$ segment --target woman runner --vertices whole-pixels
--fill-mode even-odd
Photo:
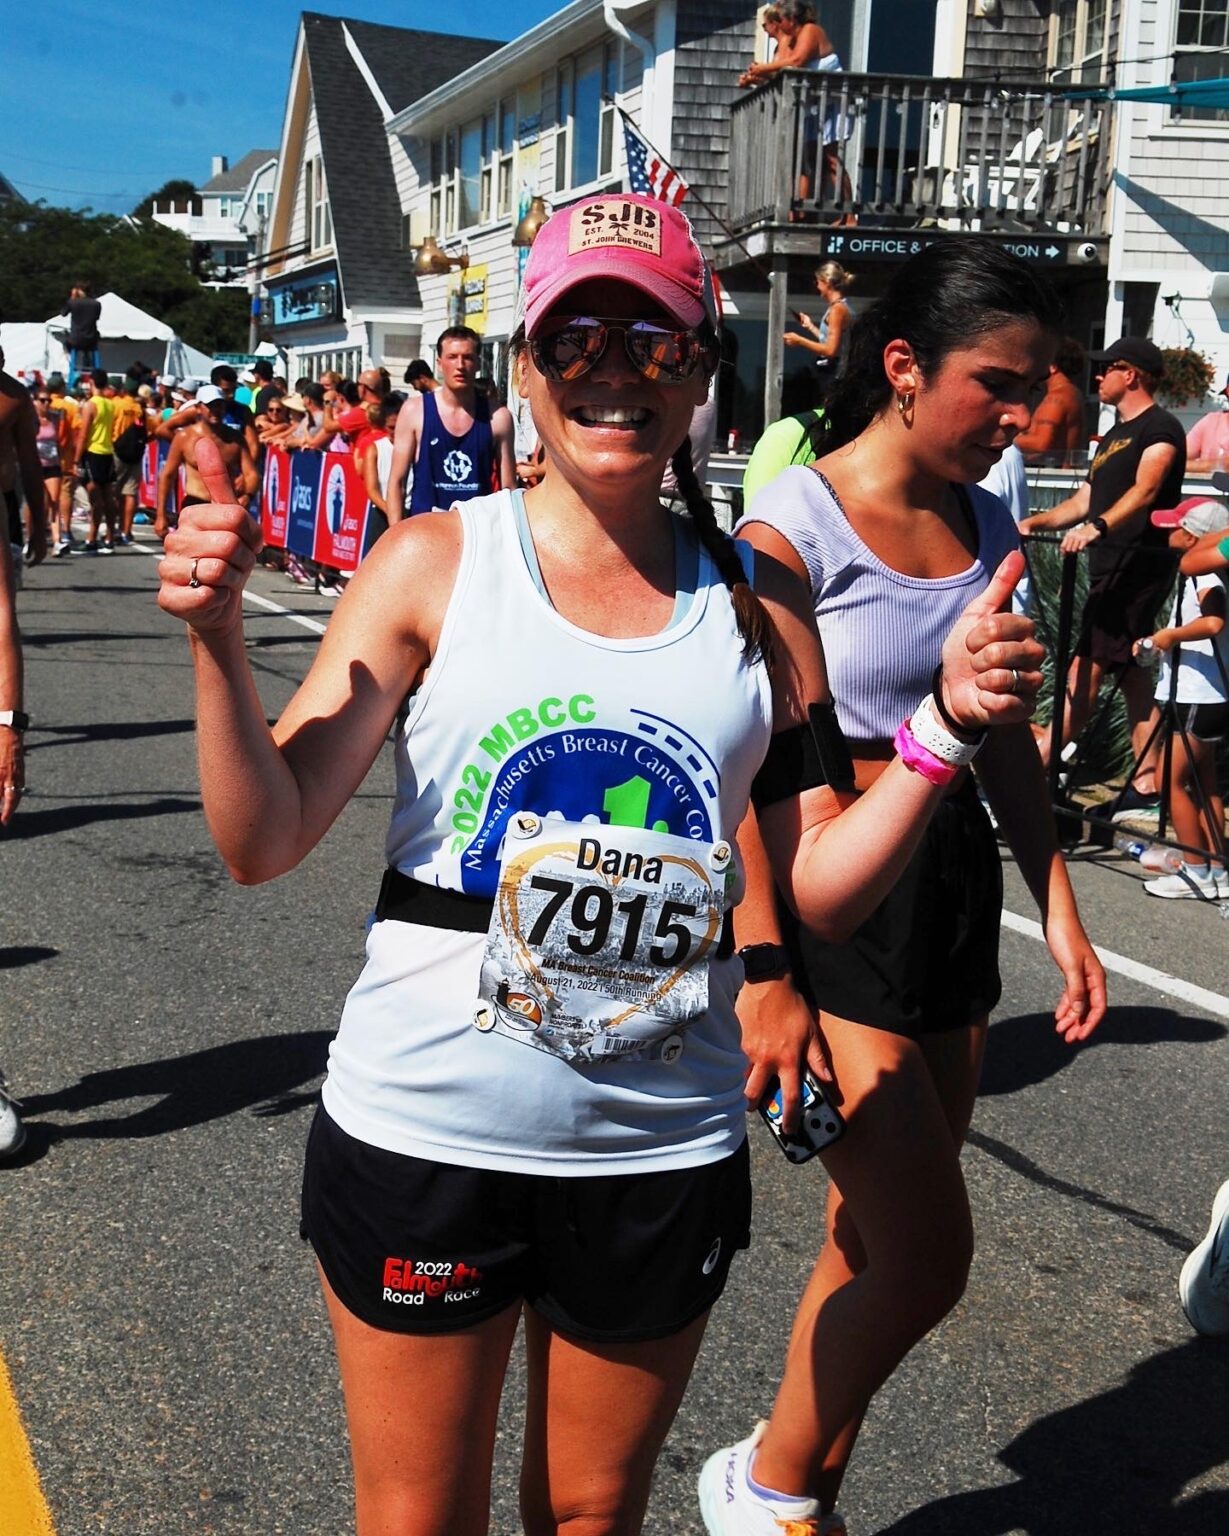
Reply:
[[[810,925],[838,935],[883,897],[941,798],[933,753],[967,753],[919,690],[907,739],[927,738],[854,805],[806,593],[770,557],[756,562],[755,593],[680,450],[674,464],[691,516],[674,517],[657,498],[665,462],[680,445],[718,357],[713,282],[685,218],[654,200],[605,194],[559,211],[538,237],[526,270],[515,367],[545,449],[547,474],[534,490],[488,496],[397,524],[358,569],[297,695],[270,731],[245,656],[240,602],[261,539],[204,438],[200,450],[217,504],[191,508],[167,540],[160,603],[188,622],[195,668],[203,793],[212,834],[236,879],[251,884],[291,870],[319,840],[363,781],[408,694],[396,748],[397,792],[366,966],[347,1001],[306,1155],[302,1228],[314,1247],[341,1367],[354,1465],[359,1536],[476,1536],[487,1529],[498,1404],[514,1333],[523,1317],[530,1372],[520,1503],[526,1536],[631,1536],[641,1528],[653,1468],[734,1252],[748,1241],[743,1059],[733,1001],[742,976],[727,924],[742,881],[733,835],[754,792],[776,879]],[[1027,621],[998,613],[1023,565],[1017,554],[953,626],[938,686],[962,736],[1028,716],[1042,654]]]
[[[1000,996],[997,950],[1003,881],[994,836],[969,775],[961,771],[894,890],[848,942],[835,944],[802,928],[774,904],[771,875],[752,825],[740,832],[749,888],[739,915],[739,941],[758,948],[759,963],[740,1000],[752,1102],[775,1072],[792,1099],[807,1050],[818,1067],[815,1023],[838,1088],[848,1131],[822,1158],[830,1177],[826,1240],[799,1307],[772,1416],[752,1437],[709,1458],[700,1478],[700,1502],[710,1536],[779,1536],[781,1522],[797,1533],[844,1533],[835,1501],[867,1404],[903,1357],[959,1300],[972,1256],[972,1224],[958,1159],[975,1100],[989,1013]],[[758,552],[792,569],[810,588],[838,715],[868,802],[897,755],[896,721],[940,665],[941,646],[951,623],[1018,542],[1008,509],[976,485],[1028,420],[1057,342],[1056,300],[1025,264],[995,248],[949,242],[934,245],[902,267],[883,298],[853,325],[846,372],[828,402],[829,448],[812,467],[787,468],[758,498],[741,531]],[[1087,1038],[1105,1012],[1105,975],[1083,930],[1053,828],[1044,779],[1026,726],[991,731],[977,760],[977,776],[1041,912],[1047,944],[1065,982],[1055,1026],[1069,1044]]]

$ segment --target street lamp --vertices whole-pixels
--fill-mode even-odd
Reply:
[[[428,235],[420,246],[416,248],[413,269],[416,276],[445,275],[455,266],[465,271],[469,264],[469,252],[464,247],[458,256],[451,256],[441,248],[433,235]]]
[[[531,247],[539,231],[551,216],[542,196],[534,196],[524,217],[517,223],[511,242],[514,248],[526,249]]]

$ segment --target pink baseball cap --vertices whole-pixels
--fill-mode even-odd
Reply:
[[[720,323],[720,308],[712,275],[687,218],[674,207],[643,195],[608,193],[591,197],[559,210],[538,230],[524,274],[520,304],[527,335],[533,336],[548,312],[568,290],[591,279],[614,279],[629,284],[651,298],[682,326],[693,329],[707,319],[715,329]]]
[[[1172,508],[1154,510],[1151,515],[1151,521],[1154,526],[1167,529],[1181,527],[1196,537],[1229,527],[1229,509],[1224,502],[1213,498],[1195,496],[1184,500]]]

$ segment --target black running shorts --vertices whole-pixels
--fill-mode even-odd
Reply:
[[[939,805],[919,847],[890,893],[845,943],[828,943],[800,926],[788,911],[781,914],[785,941],[793,959],[796,984],[814,1005],[836,1016],[910,1037],[967,1026],[990,1012],[1001,997],[998,947],[1002,900],[1002,870],[994,833],[971,781]]]
[[[1118,566],[1091,579],[1072,655],[1089,659],[1108,670],[1124,667],[1132,661],[1133,642],[1155,631],[1158,617],[1172,589],[1176,560],[1165,552],[1149,548],[1125,554]]]
[[[350,1137],[320,1107],[309,1135],[302,1195],[301,1235],[311,1243],[331,1287],[348,1310],[375,1329],[412,1334],[449,1333],[478,1323],[523,1300],[557,1330],[596,1342],[634,1342],[672,1336],[709,1309],[723,1291],[733,1254],[749,1243],[750,1183],[747,1144],[719,1162],[675,1171],[555,1177],[466,1168],[386,1151]]]
[[[1178,713],[1188,735],[1196,740],[1207,743],[1217,742],[1229,732],[1229,703],[1222,702],[1192,704],[1178,704]]]
[[[113,455],[109,453],[104,454],[87,452],[82,457],[81,466],[82,478],[85,483],[101,487],[112,484],[115,479],[115,461]]]

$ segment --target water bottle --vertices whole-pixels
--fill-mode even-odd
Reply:
[[[1140,858],[1141,867],[1149,871],[1161,873],[1173,873],[1180,869],[1183,862],[1182,855],[1177,851],[1160,844],[1153,844],[1145,848]]]
[[[1140,860],[1148,847],[1147,843],[1135,836],[1125,833],[1119,833],[1114,836],[1113,845],[1116,849],[1131,859]]]

